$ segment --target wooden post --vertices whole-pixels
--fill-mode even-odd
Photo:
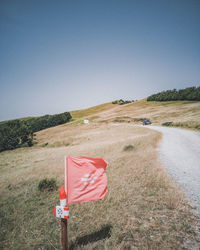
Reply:
[[[68,238],[67,223],[67,219],[61,219],[61,238],[62,250],[68,250]]]
[[[61,222],[61,240],[62,250],[68,250],[68,230],[67,225],[68,227],[68,223],[67,219],[63,219],[62,217]],[[64,165],[65,181],[65,192],[67,192],[67,171],[66,167],[67,169],[66,162],[66,157],[64,157]],[[67,199],[66,202],[65,206],[67,206]]]

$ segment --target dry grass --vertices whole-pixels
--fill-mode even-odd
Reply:
[[[184,128],[193,129],[200,130],[200,123],[196,121],[185,121],[183,122],[178,122],[172,123],[172,126],[176,127],[180,127]]]
[[[196,129],[200,126],[200,102],[186,101],[157,102],[147,102],[145,98],[142,100],[121,106],[116,105],[116,107],[114,108],[98,114],[99,118],[96,119],[96,121],[102,121],[106,122],[109,121],[118,122],[122,122],[141,123],[141,120],[149,119],[154,123],[152,124],[160,125],[163,123],[171,121],[178,126],[181,124],[182,127]]]
[[[197,242],[197,238],[194,226],[197,218],[190,213],[189,206],[185,201],[183,195],[172,182],[158,161],[155,149],[161,136],[158,132],[139,127],[133,127],[125,123],[119,125],[92,123],[88,124],[71,124],[67,126],[60,126],[41,131],[37,135],[38,144],[34,147],[2,152],[0,156],[0,190],[1,202],[0,206],[1,222],[0,240],[2,249],[60,249],[60,220],[54,217],[52,210],[55,205],[59,203],[59,191],[39,192],[37,187],[40,180],[44,178],[55,178],[59,186],[64,184],[64,168],[63,163],[65,155],[84,155],[94,157],[103,157],[109,164],[107,169],[108,183],[108,193],[104,201],[76,204],[70,206],[69,232],[70,249],[177,249],[191,248]],[[134,151],[122,151],[126,145],[134,145]],[[45,148],[41,146],[48,142]],[[65,142],[70,144],[65,146]]]
[[[106,103],[104,104],[99,105],[86,109],[78,110],[74,111],[70,111],[70,115],[71,114],[73,118],[83,118],[89,116],[98,114],[100,112],[111,109],[116,105],[114,105],[111,103]]]

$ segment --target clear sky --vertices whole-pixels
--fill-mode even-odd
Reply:
[[[84,108],[118,99],[140,99],[159,91],[176,88],[182,88],[200,85],[200,0],[74,0],[70,1],[52,0],[0,0],[0,120],[57,113]]]

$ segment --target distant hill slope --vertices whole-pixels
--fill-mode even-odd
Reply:
[[[40,141],[40,135],[45,135],[44,137],[46,138],[52,134],[53,136],[58,135],[63,131],[65,126],[73,126],[77,124],[83,123],[83,119],[88,119],[92,122],[98,124],[114,122],[117,123],[122,122],[126,122],[134,124],[140,124],[145,119],[150,119],[154,125],[161,125],[174,126],[200,130],[200,101],[185,101],[151,102],[147,102],[147,99],[140,100],[130,103],[123,105],[118,105],[110,103],[107,103],[99,105],[86,109],[70,111],[72,117],[71,122],[62,125],[47,129],[45,131],[37,132],[38,135],[36,139]],[[27,118],[23,118],[19,120],[27,121],[33,119]],[[4,122],[0,123],[3,124]]]
[[[200,102],[196,101],[179,101],[157,102],[147,102],[147,99],[143,99],[129,104],[123,105],[113,105],[112,103],[108,103],[82,110],[70,112],[73,118],[79,119],[87,117],[87,118],[97,122],[127,122],[140,123],[144,119],[150,119],[154,124],[161,125],[167,122],[172,122],[171,125],[183,127],[188,128],[200,129]]]
[[[76,110],[74,111],[70,111],[70,113],[73,119],[74,118],[83,118],[88,116],[95,115],[103,111],[108,110],[113,108],[115,106],[111,103],[104,103],[106,104],[102,104],[91,107],[86,109]]]
[[[84,130],[89,128],[88,125],[83,124],[83,120],[86,118],[90,120],[91,124],[98,127],[108,123],[119,123],[142,124],[143,119],[150,119],[154,125],[161,125],[169,121],[171,126],[175,126],[193,129],[200,129],[200,102],[186,101],[155,102],[149,102],[145,99],[128,104],[122,105],[111,104],[113,103],[107,103],[86,109],[75,111],[69,111],[72,116],[72,121],[68,123],[58,126],[37,132],[37,136],[38,146],[45,145],[46,141],[52,147],[67,145],[75,143],[71,137],[70,138],[67,131],[71,131],[71,129],[77,130],[77,136],[78,136],[80,128]]]

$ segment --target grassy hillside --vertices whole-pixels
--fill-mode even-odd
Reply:
[[[95,121],[102,122],[123,122],[140,123],[144,119],[149,119],[156,125],[161,125],[166,122],[173,122],[172,126],[173,125],[187,128],[198,129],[200,128],[200,102],[192,101],[180,101],[158,102],[148,102],[144,99],[139,101],[124,105],[123,106],[119,105],[113,105],[113,108],[108,109],[100,113],[96,116],[91,115],[90,117],[95,119]]]
[[[51,211],[55,205],[59,203],[59,191],[47,192],[40,192],[37,188],[38,182],[44,178],[56,178],[58,186],[64,184],[64,175],[63,160],[65,155],[85,155],[93,157],[102,157],[110,163],[107,169],[108,181],[108,193],[104,201],[70,205],[69,236],[71,249],[123,249],[133,247],[143,249],[182,249],[186,239],[188,244],[194,244],[196,235],[194,226],[196,219],[189,211],[189,207],[185,201],[183,195],[171,181],[158,161],[155,148],[160,138],[160,134],[146,128],[132,127],[125,123],[120,126],[110,124],[92,125],[77,125],[73,127],[72,123],[69,127],[61,126],[38,132],[38,138],[42,143],[48,140],[49,144],[45,147],[40,144],[36,147],[4,152],[0,154],[1,170],[0,184],[1,196],[1,233],[1,241],[4,249],[60,249],[60,224]],[[70,145],[55,145],[55,142],[61,142],[65,139]],[[125,150],[129,144],[133,146],[131,150]]]
[[[82,155],[94,157],[103,157],[109,164],[107,169],[108,183],[108,193],[104,201],[70,205],[69,233],[70,249],[183,249],[198,246],[198,235],[196,229],[197,218],[190,210],[190,206],[179,189],[175,185],[162,167],[157,156],[156,148],[161,136],[158,132],[149,130],[148,128],[135,127],[131,125],[140,122],[144,118],[150,118],[156,125],[173,118],[175,122],[181,119],[189,120],[194,119],[199,121],[199,103],[152,103],[143,100],[121,106],[110,104],[106,104],[84,110],[71,112],[78,122],[86,116],[91,120],[90,124],[83,124],[79,122],[62,125],[37,132],[37,137],[38,144],[31,148],[23,148],[11,151],[5,151],[0,154],[0,194],[1,198],[0,205],[1,231],[0,230],[1,249],[60,249],[60,220],[54,217],[52,210],[55,205],[59,204],[59,191],[50,191],[39,192],[38,187],[38,182],[44,178],[55,178],[59,187],[64,184],[64,155]]]
[[[87,109],[83,109],[74,111],[70,111],[70,115],[71,114],[73,118],[84,118],[92,115],[96,115],[100,112],[111,109],[115,106],[111,103],[106,103],[104,104],[98,105]]]
[[[147,98],[142,100],[123,105],[115,105],[111,103],[107,103],[95,106],[90,108],[72,111],[70,113],[72,117],[72,121],[65,125],[73,124],[73,125],[82,123],[83,119],[87,118],[88,119],[95,122],[127,122],[140,123],[144,119],[151,119],[153,124],[160,125],[167,122],[173,122],[172,126],[177,126],[194,129],[199,126],[200,126],[200,101],[175,101],[159,102],[151,101],[147,102]],[[32,117],[26,117],[19,120],[27,120]],[[5,122],[0,122],[0,124],[3,123]]]

